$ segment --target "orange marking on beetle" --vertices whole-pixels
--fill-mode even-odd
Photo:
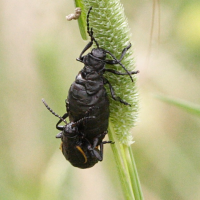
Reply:
[[[62,152],[62,148],[63,142],[62,141],[59,148]]]
[[[85,154],[81,148],[80,146],[76,146],[76,147],[80,152],[83,156],[85,160],[84,164],[85,163],[87,162],[87,158]]]

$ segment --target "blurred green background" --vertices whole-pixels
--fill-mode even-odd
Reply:
[[[110,146],[106,144],[103,162],[90,169],[83,170],[74,168],[67,162],[59,150],[60,140],[56,140],[55,136],[58,132],[55,128],[57,119],[47,111],[41,101],[42,96],[52,108],[61,115],[65,112],[65,102],[70,84],[74,81],[76,75],[83,65],[75,60],[79,55],[86,43],[81,38],[76,21],[67,22],[65,16],[74,12],[74,5],[72,0],[63,0],[55,1],[37,0],[33,1],[27,0],[0,0],[0,120],[0,199],[5,200],[46,200],[58,200],[62,199],[71,200],[88,200],[92,199],[101,200],[110,200],[123,199],[115,164]],[[132,33],[132,42],[135,48],[136,68],[141,71],[138,77],[138,87],[140,102],[140,110],[137,126],[132,130],[135,141],[133,148],[144,195],[146,200],[200,200],[200,133],[200,119],[168,104],[162,102],[155,98],[156,93],[186,100],[198,104],[200,100],[200,80],[199,76],[200,50],[200,0],[160,1],[160,19],[161,23],[159,35],[158,18],[158,8],[156,3],[153,38],[149,48],[153,1],[122,0]]]

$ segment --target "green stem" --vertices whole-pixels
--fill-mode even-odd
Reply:
[[[127,147],[126,145],[127,153],[128,155],[126,156],[130,159],[127,159],[129,171],[131,181],[133,190],[134,190],[135,199],[139,200],[143,200],[144,199],[143,196],[141,188],[141,186],[138,173],[137,170],[137,169],[131,146]]]
[[[116,164],[120,180],[120,182],[122,186],[122,190],[124,194],[126,200],[135,200],[130,181],[129,175],[127,169],[127,167],[125,167],[124,158],[123,152],[119,143],[116,139],[112,125],[112,123],[110,123],[109,126],[109,138],[111,141],[116,141],[115,143],[116,144],[111,145],[112,149]]]
[[[132,149],[130,146],[119,144],[119,143],[116,139],[113,127],[112,128],[112,123],[110,123],[109,128],[109,139],[113,141],[116,141],[114,145],[111,145],[117,168],[122,186],[122,189],[124,193],[124,195],[127,200],[132,199],[139,200],[143,200],[143,196],[140,183],[136,165],[133,154]]]

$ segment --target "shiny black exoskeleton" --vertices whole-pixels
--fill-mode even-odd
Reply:
[[[75,167],[82,168],[82,169],[87,168],[93,167],[97,162],[102,160],[103,158],[103,145],[107,143],[113,143],[110,141],[102,141],[100,144],[100,149],[96,148],[93,148],[91,144],[88,140],[79,129],[80,125],[90,120],[95,119],[95,116],[85,117],[75,122],[72,122],[68,123],[64,120],[67,116],[67,114],[63,115],[63,117],[61,117],[54,112],[46,103],[43,98],[42,100],[43,102],[49,111],[60,119],[56,125],[56,128],[62,131],[56,135],[56,138],[61,138],[62,143],[61,144],[61,150],[66,159]],[[59,125],[62,121],[66,124],[63,126],[59,126]]]

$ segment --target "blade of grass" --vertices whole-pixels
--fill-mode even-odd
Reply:
[[[116,142],[114,143],[116,144],[111,144],[112,149],[114,156],[117,168],[120,180],[120,182],[122,186],[122,190],[124,194],[126,200],[135,200],[130,181],[130,177],[128,173],[127,168],[124,163],[123,154],[122,149],[121,151],[121,146],[118,141],[116,141],[116,137],[114,133],[113,126],[112,128],[112,123],[110,123],[109,128],[109,139]]]
[[[83,40],[87,40],[88,38],[86,28],[86,12],[84,12],[85,8],[82,0],[75,0],[74,3],[75,3],[75,7],[80,7],[82,11],[80,17],[78,19],[78,23],[80,32]]]
[[[142,200],[144,199],[143,196],[140,182],[135,161],[133,154],[133,150],[132,150],[131,146],[126,147],[128,150],[127,154],[129,155],[126,157],[130,157],[130,161],[128,158],[128,162],[129,172],[131,180],[132,186],[134,189],[135,198],[138,199]]]
[[[190,102],[183,100],[169,97],[160,95],[156,95],[156,99],[157,98],[165,102],[175,106],[184,110],[189,113],[196,115],[200,117],[200,106],[196,104],[194,104]]]

